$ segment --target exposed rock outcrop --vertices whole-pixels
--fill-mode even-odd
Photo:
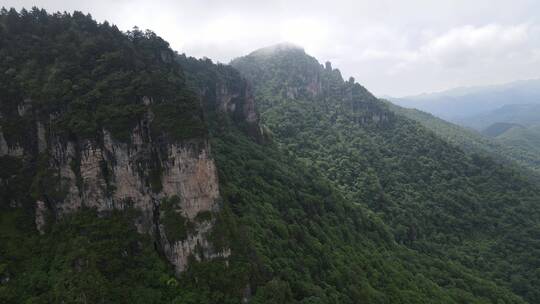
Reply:
[[[45,229],[47,213],[47,208],[44,201],[39,200],[37,202],[36,200],[35,213],[35,221],[36,227],[40,234],[44,234],[45,233]]]
[[[212,230],[214,223],[213,217],[203,219],[195,218],[202,212],[214,213],[219,211],[219,188],[216,167],[210,155],[210,147],[206,138],[196,138],[180,141],[169,140],[165,135],[152,135],[149,126],[152,122],[152,115],[150,111],[131,132],[130,142],[122,142],[114,139],[110,132],[103,129],[97,139],[86,139],[68,138],[49,130],[50,121],[41,121],[36,118],[35,128],[28,131],[29,135],[24,148],[18,145],[9,146],[0,130],[0,155],[21,158],[25,155],[32,159],[46,159],[45,163],[37,171],[47,172],[46,179],[57,180],[52,189],[44,191],[35,190],[35,222],[37,230],[43,235],[48,218],[59,219],[82,208],[93,208],[104,214],[115,209],[135,208],[138,212],[135,224],[139,232],[151,235],[178,273],[186,268],[190,255],[196,260],[210,259],[218,257],[227,258],[230,254],[228,249],[215,250],[208,237]],[[170,240],[165,232],[160,207],[163,201],[174,196],[179,198],[175,208],[179,211],[178,216],[186,219],[186,224],[194,228],[189,230],[185,238]],[[30,108],[21,106],[18,110],[19,116],[32,115]],[[152,101],[149,97],[144,101]]]
[[[211,60],[207,59],[198,59],[182,55],[178,55],[177,60],[185,69],[187,74],[191,73],[205,75],[204,81],[199,80],[192,80],[191,85],[196,88],[198,94],[201,99],[201,103],[208,113],[216,113],[227,114],[240,127],[246,131],[251,137],[258,141],[263,140],[263,135],[260,128],[259,121],[259,116],[256,110],[253,89],[250,83],[235,69],[230,66],[221,64],[213,64]]]
[[[23,148],[21,146],[17,145],[10,146],[5,139],[4,135],[2,131],[2,128],[0,126],[0,156],[6,156],[18,157],[22,157],[24,152]]]

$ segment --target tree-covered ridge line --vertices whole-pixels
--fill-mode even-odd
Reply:
[[[126,200],[108,200],[116,190],[109,180],[119,159],[105,153],[122,150],[135,157],[127,159],[128,177],[140,177],[140,186],[132,192],[154,195],[162,190],[163,168],[157,154],[168,156],[163,148],[182,144],[195,153],[208,139],[209,133],[200,96],[187,85],[185,74],[168,44],[151,31],[142,32],[137,29],[124,33],[105,22],[100,24],[80,12],[51,14],[35,8],[30,11],[0,10],[0,115],[1,136],[0,177],[0,303],[239,303],[246,280],[246,263],[237,259],[236,251],[226,262],[223,258],[201,259],[203,247],[199,245],[190,257],[189,267],[177,277],[160,242],[167,236],[173,241],[188,237],[185,230],[192,226],[179,215],[173,221],[167,202],[163,203],[163,217],[159,212],[159,201],[150,201],[156,225],[150,228],[164,229],[164,236],[142,234],[137,225],[143,211],[133,206],[129,192]],[[68,192],[63,186],[70,177],[70,182],[81,198],[82,183],[89,180],[98,185],[95,198],[88,206],[99,206],[98,198],[120,206],[98,211],[85,208],[86,204],[68,201],[76,212],[59,214],[51,202],[63,202]],[[198,213],[194,220],[212,222],[218,231],[209,230],[207,237],[220,249],[231,246],[230,230],[234,228],[234,218],[225,223],[226,214],[225,210],[214,214]],[[81,167],[81,149],[87,147],[92,167],[83,174]],[[104,152],[105,137],[112,148]],[[153,140],[153,146],[145,147],[143,141]],[[134,127],[142,138],[134,137]],[[39,211],[40,201],[47,209]],[[59,178],[61,169],[68,173]]]
[[[224,198],[253,242],[255,258],[250,283],[255,292],[252,303],[423,303],[430,300],[439,303],[497,303],[498,299],[510,303],[527,303],[500,285],[484,278],[483,274],[443,256],[435,256],[429,252],[422,252],[396,242],[396,236],[391,227],[383,222],[380,216],[365,206],[346,196],[321,174],[319,169],[291,155],[284,154],[277,146],[258,146],[236,131],[212,138],[223,187]]]
[[[540,279],[535,272],[539,247],[533,235],[539,232],[540,212],[538,186],[533,184],[519,171],[497,163],[485,156],[466,153],[456,146],[449,144],[419,124],[399,114],[384,116],[392,110],[381,101],[375,101],[370,93],[353,100],[364,116],[366,112],[388,119],[367,121],[355,119],[355,107],[349,107],[347,92],[348,82],[334,82],[333,90],[327,90],[316,96],[303,95],[293,96],[273,94],[274,88],[287,86],[287,81],[279,76],[285,74],[290,78],[306,79],[303,75],[315,69],[320,75],[329,74],[330,70],[313,61],[288,68],[298,53],[284,51],[274,56],[248,56],[234,60],[233,65],[246,75],[253,75],[258,99],[263,105],[261,113],[262,122],[273,132],[274,138],[285,152],[294,155],[326,176],[352,202],[356,202],[377,213],[388,226],[395,240],[418,252],[436,256],[480,272],[481,276],[508,288],[533,303],[539,298],[536,288]],[[507,252],[519,239],[524,245],[515,249],[511,258]],[[299,86],[307,86],[310,82],[300,82]]]
[[[524,172],[531,171],[533,179],[538,179],[538,175],[540,168],[540,155],[534,148],[540,145],[534,145],[534,140],[530,141],[526,140],[515,144],[505,143],[508,138],[502,138],[498,140],[493,138],[487,137],[476,131],[464,128],[443,120],[432,115],[418,110],[403,108],[385,101],[392,111],[407,117],[418,122],[444,139],[458,146],[467,152],[474,153],[485,154],[490,156],[497,160],[510,165],[515,164],[520,166],[520,170]],[[516,132],[516,139],[519,140],[520,134],[529,132]],[[529,142],[535,146],[524,149]],[[534,130],[533,126],[530,130]]]
[[[85,15],[80,12],[47,14],[44,10],[34,8],[29,11],[2,10],[0,32],[2,38],[0,68],[4,71],[1,76],[2,104],[2,127],[9,143],[15,143],[24,139],[17,136],[17,125],[29,126],[29,122],[18,119],[17,110],[23,101],[43,121],[51,120],[52,129],[59,133],[92,139],[98,136],[101,127],[109,130],[115,138],[125,141],[130,139],[131,130],[148,110],[156,113],[156,120],[152,125],[156,132],[167,131],[172,138],[179,139],[204,136],[205,128],[200,107],[195,93],[185,87],[185,78],[179,65],[174,61],[174,53],[166,42],[151,31],[142,32],[136,28],[125,33],[107,22],[98,23],[89,15]]]

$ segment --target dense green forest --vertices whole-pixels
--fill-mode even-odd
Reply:
[[[525,150],[534,155],[538,156],[540,158],[540,125],[534,125],[525,127],[515,126],[496,136],[495,139],[498,142],[517,151],[521,151]],[[540,171],[540,160],[539,160],[533,165],[536,170]]]
[[[537,176],[540,171],[540,143],[537,139],[538,129],[533,126],[523,129],[519,128],[499,138],[494,138],[483,132],[481,133],[474,130],[465,128],[443,120],[432,115],[415,109],[403,108],[386,101],[389,108],[394,112],[416,121],[442,138],[468,152],[473,153],[477,153],[489,155],[494,159],[512,165],[519,165],[523,171],[533,171]]]
[[[179,141],[208,137],[218,172],[222,209],[215,216],[215,228],[210,236],[215,245],[232,249],[228,260],[190,261],[188,269],[177,277],[150,236],[138,233],[133,223],[138,211],[132,208],[102,214],[88,208],[56,220],[40,235],[36,229],[33,200],[56,181],[40,169],[40,161],[4,156],[0,157],[0,302],[13,303],[261,303],[531,303],[540,302],[539,240],[540,226],[540,189],[513,169],[450,144],[416,122],[394,112],[352,79],[344,82],[339,71],[320,64],[301,50],[290,46],[267,49],[236,60],[229,66],[176,54],[157,34],[136,30],[123,34],[114,25],[96,23],[88,14],[50,14],[34,8],[30,11],[1,10],[0,19],[0,125],[8,143],[28,145],[15,126],[32,128],[33,121],[20,121],[19,106],[27,97],[38,102],[39,112],[51,119],[56,132],[68,138],[97,138],[99,128],[107,128],[118,141],[129,143],[131,126],[149,107],[155,115],[152,131]],[[229,114],[216,109],[217,91],[224,86],[232,92],[249,90],[241,74],[251,80],[263,125],[254,129],[253,122],[245,122],[239,107]],[[148,96],[155,98],[149,105],[142,101]],[[180,218],[169,222],[180,226]],[[21,205],[10,204],[16,198]]]
[[[338,71],[321,67],[316,61],[297,49],[285,49],[269,53],[263,50],[235,60],[232,64],[254,81],[262,115],[262,122],[273,132],[274,138],[284,152],[293,155],[320,172],[342,191],[347,200],[361,205],[373,211],[387,224],[396,242],[423,254],[449,259],[454,263],[482,272],[481,276],[508,288],[532,303],[539,300],[537,288],[539,281],[537,264],[539,223],[538,187],[517,171],[501,165],[482,155],[465,153],[456,146],[448,144],[414,121],[393,114],[384,103],[378,101],[361,87],[350,80],[346,82],[337,78]],[[329,87],[315,96],[305,95],[290,99],[286,92],[298,85],[297,92],[310,83],[283,81],[280,75],[303,80],[317,67],[322,88]],[[304,56],[304,60],[295,60],[300,56]]]
[[[76,11],[73,15],[57,13],[49,16],[45,11],[34,8],[30,11],[23,10],[19,13],[13,9],[2,11],[0,58],[0,68],[4,71],[1,76],[2,106],[4,115],[1,123],[8,142],[23,141],[16,136],[22,132],[20,126],[28,126],[29,122],[23,121],[13,114],[17,111],[17,103],[25,99],[40,101],[31,105],[43,116],[58,112],[63,114],[54,120],[55,131],[83,138],[95,138],[100,127],[106,127],[117,139],[129,140],[129,131],[145,111],[145,104],[133,102],[150,95],[155,101],[151,106],[159,121],[153,124],[157,132],[166,129],[174,138],[186,138],[204,135],[205,128],[195,93],[186,89],[184,77],[174,59],[174,53],[165,41],[150,31],[142,32],[136,28],[128,33],[122,33],[116,26],[105,23],[99,24],[90,17]]]
[[[172,140],[187,140],[207,137],[208,132],[197,92],[189,89],[176,55],[162,39],[150,31],[142,32],[136,29],[125,34],[109,23],[98,23],[89,16],[79,12],[51,14],[35,8],[30,11],[0,10],[0,128],[8,146],[22,147],[27,152],[21,157],[3,154],[0,159],[0,303],[238,303],[246,280],[247,266],[234,255],[227,261],[208,261],[192,264],[179,278],[150,237],[136,232],[134,221],[139,211],[131,208],[106,214],[87,209],[54,221],[54,214],[47,215],[51,222],[42,236],[36,231],[34,201],[42,198],[59,199],[65,195],[59,188],[60,183],[45,153],[38,153],[34,138],[26,136],[34,132],[37,120],[49,121],[51,130],[63,141],[87,139],[100,142],[99,129],[106,128],[119,142],[129,142],[131,129],[148,109],[153,112],[153,120],[150,132]],[[226,210],[216,220],[221,233],[212,237],[217,242],[227,237],[235,222],[225,224]],[[178,217],[176,230],[183,231]],[[152,103],[145,103],[145,97],[153,97]],[[28,111],[29,115],[20,115],[20,111]]]

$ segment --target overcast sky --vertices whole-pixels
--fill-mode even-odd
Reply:
[[[323,62],[328,60],[341,70],[344,77],[352,76],[376,95],[401,96],[442,90],[454,87],[493,84],[540,77],[540,1],[536,0],[376,0],[325,1],[313,0],[226,0],[220,1],[200,0],[152,1],[130,0],[88,0],[84,1],[66,0],[2,0],[0,5],[18,8],[36,6],[52,11],[68,11],[79,10],[90,14],[99,21],[107,20],[125,31],[136,25],[142,29],[151,29],[170,43],[173,49],[197,57],[205,56],[223,63],[261,47],[286,41],[303,46],[307,52]]]

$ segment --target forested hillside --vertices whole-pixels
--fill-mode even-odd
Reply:
[[[480,155],[466,153],[457,147],[445,142],[417,123],[393,112],[351,79],[346,82],[341,79],[339,71],[331,69],[329,63],[324,68],[300,49],[278,49],[273,52],[263,50],[235,60],[231,64],[254,81],[257,100],[261,105],[261,120],[273,133],[282,150],[298,158],[327,177],[344,195],[349,202],[358,204],[376,213],[388,226],[394,240],[417,253],[448,259],[449,264],[465,267],[502,287],[508,288],[528,301],[535,302],[540,298],[537,289],[539,278],[536,269],[539,244],[534,236],[539,233],[539,205],[538,187],[530,183],[517,172]],[[288,92],[306,92],[292,97]],[[317,92],[309,91],[313,87],[324,88]],[[311,79],[319,79],[315,86]]]
[[[529,171],[534,172],[533,178],[538,179],[538,174],[540,171],[540,154],[538,151],[538,141],[534,141],[535,135],[533,126],[530,131],[520,128],[508,134],[515,134],[515,141],[513,136],[494,138],[484,135],[477,131],[459,126],[441,119],[430,114],[414,109],[409,109],[400,107],[389,102],[386,102],[389,108],[394,112],[416,121],[442,138],[451,143],[470,153],[475,153],[489,155],[495,160],[511,165],[518,165],[525,174]],[[529,133],[532,135],[522,137],[520,133]],[[499,127],[492,132],[498,133],[501,132]],[[514,124],[503,124],[506,126],[514,126]]]
[[[429,299],[448,303],[471,302],[478,300],[489,303],[501,298],[510,303],[523,303],[520,299],[504,288],[498,287],[462,265],[454,265],[445,258],[432,258],[396,243],[390,228],[381,221],[380,217],[358,202],[349,199],[316,169],[283,150],[272,141],[259,144],[224,117],[210,113],[209,120],[211,135],[211,141],[219,170],[223,198],[237,224],[245,238],[239,247],[233,247],[232,251],[243,252],[250,263],[249,288],[253,293],[252,303],[354,303],[358,302],[373,303],[401,302],[406,303],[420,303]],[[208,61],[180,56],[178,60],[186,70],[197,71],[199,76],[192,78],[192,84],[200,91],[208,85],[207,79],[235,79],[235,71],[228,67],[212,65]],[[456,289],[449,288],[449,284],[460,284],[464,285]],[[475,286],[476,290],[461,288],[466,285]]]
[[[245,271],[237,263],[237,252],[229,254],[232,241],[227,238],[229,225],[222,224],[223,210],[218,197],[217,173],[213,161],[209,156],[208,130],[200,97],[187,83],[186,76],[167,43],[151,31],[142,32],[136,29],[125,34],[109,23],[98,23],[80,12],[51,14],[39,9],[16,11],[12,9],[0,12],[0,303],[238,303],[246,283]]]
[[[534,169],[540,173],[540,125],[532,125],[527,127],[519,126],[515,126],[496,136],[495,140],[502,145],[509,148],[516,154],[524,155],[526,157],[530,155],[534,156],[536,161],[530,165]]]

